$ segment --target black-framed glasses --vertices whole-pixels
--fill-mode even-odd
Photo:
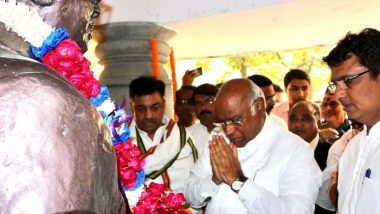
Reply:
[[[367,70],[360,73],[348,76],[343,79],[330,82],[328,86],[328,90],[332,93],[336,93],[335,92],[337,88],[338,87],[343,90],[345,90],[349,88],[353,80],[357,78],[366,73],[370,72],[370,70]]]

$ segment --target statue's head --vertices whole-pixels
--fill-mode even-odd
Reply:
[[[94,24],[93,19],[98,17],[100,15],[100,11],[98,6],[99,0],[17,0],[17,2],[25,3],[37,11],[40,15],[47,23],[53,27],[64,27],[68,30],[70,34],[70,38],[76,41],[81,47],[83,51],[86,51],[86,44],[91,37],[91,31],[93,30]]]

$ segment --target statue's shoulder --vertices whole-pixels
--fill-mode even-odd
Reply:
[[[21,56],[17,57],[18,58],[2,57],[0,55],[0,77],[5,77],[3,78],[15,76],[29,75],[33,73],[38,73],[46,75],[50,75],[55,73],[51,70],[51,69],[35,60]]]

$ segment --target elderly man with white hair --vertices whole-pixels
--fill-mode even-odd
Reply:
[[[207,205],[206,213],[307,213],[313,213],[315,202],[321,182],[321,173],[317,166],[307,143],[276,124],[265,112],[265,99],[262,91],[252,81],[245,79],[235,79],[224,83],[216,98],[215,105],[216,126],[221,127],[223,131],[217,135],[213,135],[209,141],[209,147],[203,151],[200,158],[193,167],[185,186],[185,197],[195,207],[201,207]]]

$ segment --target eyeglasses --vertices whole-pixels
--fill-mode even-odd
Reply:
[[[215,102],[215,98],[211,97],[212,98],[208,98],[204,100],[195,100],[195,104],[197,105],[206,104],[213,104]]]
[[[189,99],[176,99],[176,104],[179,105],[193,105],[194,104],[192,99],[191,98]]]
[[[335,92],[337,88],[338,87],[343,90],[344,90],[348,89],[351,84],[353,80],[364,74],[369,72],[371,70],[367,70],[362,72],[361,73],[348,76],[343,79],[330,82],[328,88],[328,89],[331,93],[335,93]]]
[[[337,107],[340,103],[338,101],[334,100],[333,101],[327,102],[322,103],[321,106],[323,108],[327,108],[329,105],[332,109],[333,108]]]
[[[241,127],[243,123],[244,122],[240,119],[235,119],[237,120],[228,120],[221,122],[216,122],[212,123],[215,125],[213,126],[225,128],[226,127],[229,125],[235,126],[239,126]]]

